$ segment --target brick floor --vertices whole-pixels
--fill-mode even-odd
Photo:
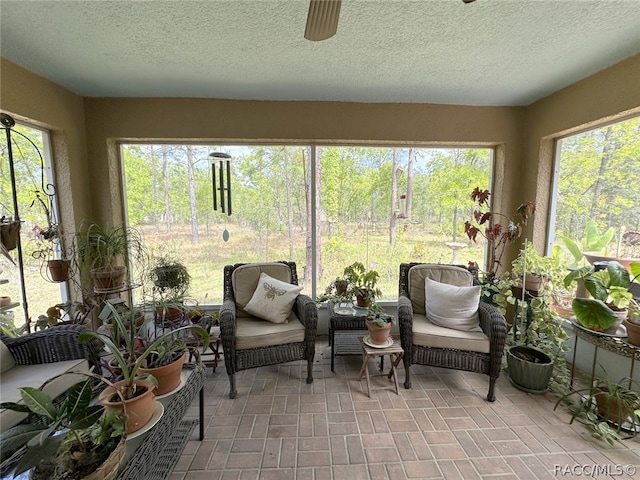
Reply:
[[[515,479],[574,478],[578,470],[595,466],[611,470],[594,478],[631,479],[640,477],[640,438],[631,439],[611,446],[591,438],[588,429],[581,425],[569,425],[567,411],[554,409],[555,397],[550,392],[543,396],[526,394],[512,387],[504,373],[497,382],[495,403],[487,403],[488,377],[478,374],[418,366],[412,367],[412,390],[401,388],[398,396],[393,392],[391,382],[385,377],[372,377],[372,398],[367,397],[364,383],[357,380],[361,360],[360,356],[337,356],[334,374],[330,369],[329,347],[322,338],[317,344],[313,384],[306,385],[306,364],[298,362],[250,370],[237,374],[238,395],[235,400],[228,399],[229,385],[224,363],[213,373],[209,372],[205,385],[205,439],[200,443],[195,430],[171,476],[171,480],[228,479],[282,480],[475,479]],[[197,398],[187,415],[197,417]],[[560,468],[573,468],[573,474],[562,474]],[[399,381],[404,381],[404,369],[399,366]]]

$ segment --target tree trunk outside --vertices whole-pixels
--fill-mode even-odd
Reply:
[[[199,243],[198,222],[197,206],[195,180],[193,150],[192,146],[187,146],[187,161],[188,187],[190,204],[191,222],[191,240],[193,245],[197,245]]]
[[[398,189],[397,185],[398,181],[398,172],[399,156],[398,149],[394,148],[393,150],[392,173],[391,198],[391,205],[389,235],[390,246],[395,246],[397,225],[397,216],[396,207],[398,198]]]
[[[594,186],[594,192],[592,198],[590,217],[596,219],[597,205],[598,200],[602,192],[604,179],[611,156],[611,132],[612,128],[610,125],[604,132],[603,150],[600,159],[600,165],[598,174]]]
[[[162,147],[162,173],[164,193],[164,213],[165,219],[166,233],[171,233],[171,217],[169,195],[169,189],[168,166],[167,148],[164,144]]]
[[[413,177],[414,168],[415,152],[413,148],[410,148],[408,154],[407,179],[406,206],[406,212],[407,219],[412,219],[412,199],[413,187],[414,175]]]

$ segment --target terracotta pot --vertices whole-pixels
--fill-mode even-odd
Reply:
[[[346,281],[337,281],[335,282],[336,294],[339,295],[343,295],[346,291],[348,286],[348,282]]]
[[[156,368],[140,368],[139,370],[140,374],[150,374],[154,376],[158,382],[158,386],[155,392],[156,397],[157,396],[163,395],[172,391],[177,388],[180,383],[182,369],[187,357],[187,352],[185,352],[179,359],[168,365]]]
[[[3,307],[9,305],[11,302],[11,298],[8,296],[1,296],[0,299],[0,307]]]
[[[364,308],[370,308],[372,301],[363,296],[359,295],[356,296],[357,306]]]
[[[156,307],[155,311],[156,313],[156,321],[163,324],[168,323],[171,325],[180,320],[184,312],[182,308],[176,307]]]
[[[384,327],[381,327],[374,323],[367,320],[366,323],[368,329],[371,342],[376,345],[384,345],[387,343],[390,331],[392,324],[391,322],[386,323]]]
[[[124,281],[127,270],[125,266],[114,266],[112,267],[107,267],[92,269],[90,273],[94,281],[95,290],[98,292],[107,292],[120,289],[124,285]]]
[[[631,410],[620,404],[619,400],[616,398],[609,399],[608,392],[602,392],[602,391],[594,394],[597,406],[598,414],[604,418],[617,425],[625,422],[632,414]]]
[[[640,324],[635,323],[626,319],[621,323],[626,327],[627,333],[627,342],[633,345],[640,346]]]
[[[112,401],[115,394],[113,387],[107,387],[99,396],[100,402],[105,408],[106,412],[115,411],[121,411],[125,410],[127,417],[125,430],[127,434],[131,434],[145,426],[154,414],[156,401],[154,391],[155,387],[149,380],[141,380],[136,382],[138,388],[145,388],[144,393],[133,398],[125,400],[124,404],[119,400]],[[124,384],[124,380],[114,383],[118,388]]]
[[[49,271],[50,277],[53,282],[61,282],[69,280],[69,274],[70,260],[63,260],[57,259],[55,260],[48,260],[47,265]]]
[[[607,256],[603,256],[596,252],[583,252],[583,254],[589,263],[594,264],[594,262],[612,261],[616,261],[623,265],[626,270],[630,271],[630,264],[633,262],[640,262],[640,258],[633,258],[629,257],[619,258]]]
[[[540,275],[534,274],[525,274],[525,289],[535,292],[539,292],[544,286],[546,282],[546,278]]]

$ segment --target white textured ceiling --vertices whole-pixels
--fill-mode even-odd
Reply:
[[[200,97],[235,99],[434,103],[476,105],[525,105],[640,52],[640,0],[479,0],[467,5],[460,0],[343,0],[337,35],[327,40],[315,43],[304,39],[308,0],[110,1],[22,1],[0,0],[0,55],[85,97]]]

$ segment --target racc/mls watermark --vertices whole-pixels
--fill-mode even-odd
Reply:
[[[558,477],[584,477],[591,478],[601,476],[629,476],[633,478],[638,471],[638,466],[629,464],[628,465],[616,464],[586,464],[562,465],[556,464],[553,468],[553,474]]]

